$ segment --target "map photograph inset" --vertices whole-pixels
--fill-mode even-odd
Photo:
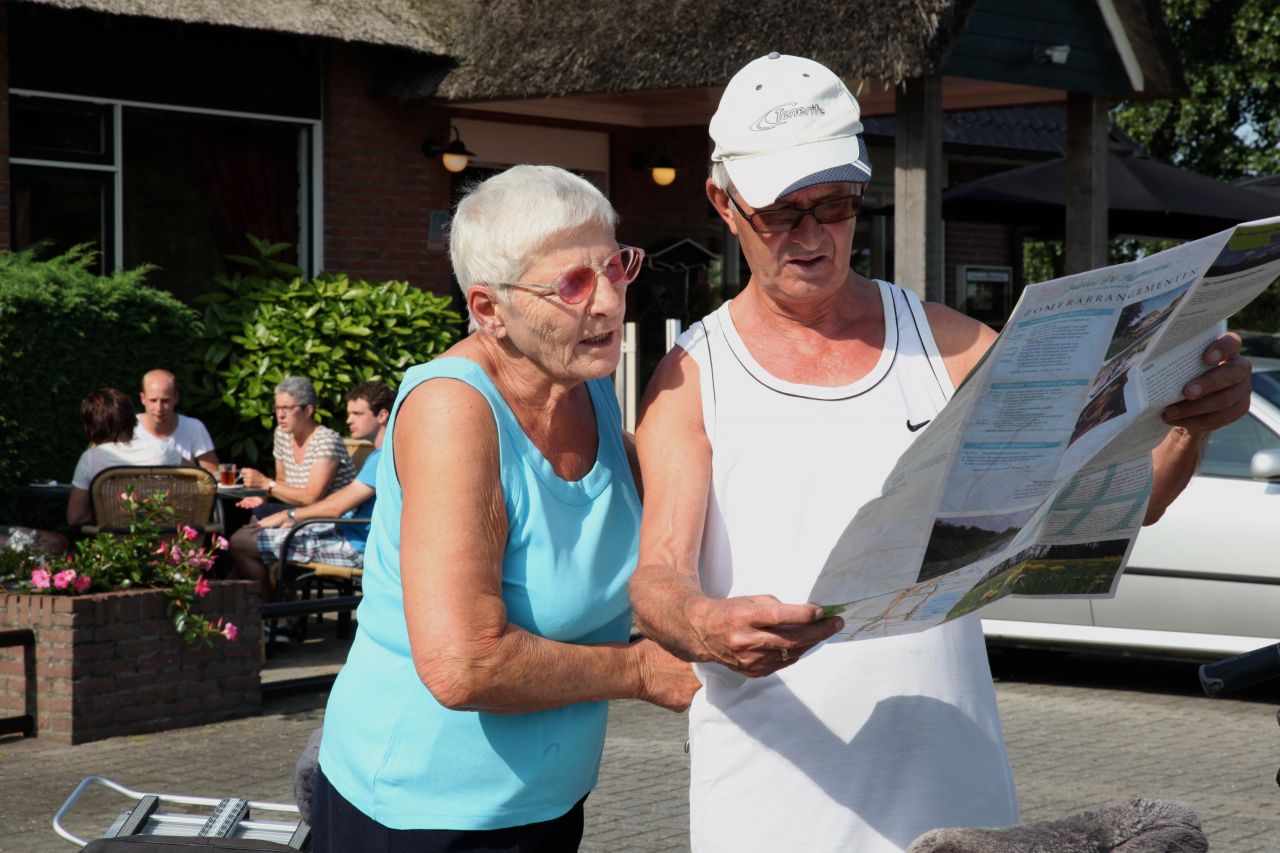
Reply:
[[[1066,545],[1037,545],[1029,547],[992,568],[985,577],[957,602],[947,616],[949,620],[967,614],[1008,595],[1060,595],[1069,591],[1074,595],[1101,595],[1109,592],[1129,544],[1128,538]]]
[[[1035,511],[1034,507],[1009,513],[987,514],[962,517],[939,518],[935,521],[917,579],[917,584],[946,574],[977,561],[998,550],[1021,531]]]

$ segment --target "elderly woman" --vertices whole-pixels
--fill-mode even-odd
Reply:
[[[584,800],[596,781],[610,699],[637,698],[682,711],[698,687],[689,667],[647,640],[628,643],[631,616],[625,587],[636,560],[641,503],[609,375],[618,363],[626,289],[639,271],[643,253],[614,242],[615,211],[593,185],[556,167],[519,165],[474,187],[459,205],[451,227],[450,255],[470,313],[472,333],[436,360],[407,372],[386,433],[365,569],[358,633],[328,702],[312,811],[317,851],[458,850],[564,851],[576,849],[581,838]]]
[[[249,467],[242,469],[244,486],[265,489],[269,497],[281,505],[302,506],[314,503],[351,483],[356,478],[356,472],[342,439],[335,431],[316,422],[315,415],[318,399],[312,383],[303,377],[288,376],[275,387],[274,412],[277,422],[273,440],[274,477]],[[235,577],[258,580],[263,584],[264,597],[270,597],[269,577],[265,565],[275,561],[275,541],[269,534],[257,535],[263,530],[255,522],[236,531],[231,540],[231,553]],[[239,506],[252,509],[263,507],[265,498],[253,497],[240,501]]]
[[[75,526],[91,523],[94,518],[89,488],[95,476],[104,469],[116,466],[179,465],[183,462],[180,452],[170,443],[133,437],[136,417],[131,400],[119,389],[107,387],[91,392],[80,403],[80,417],[90,445],[81,455],[75,468],[66,513],[68,525]]]

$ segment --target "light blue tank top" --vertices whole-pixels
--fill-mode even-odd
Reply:
[[[402,489],[391,448],[379,460],[377,500],[364,563],[363,600],[357,612],[360,628],[328,700],[319,763],[338,792],[369,817],[394,829],[493,829],[549,820],[564,814],[595,786],[605,733],[607,702],[591,702],[527,714],[499,715],[448,710],[437,702],[415,673],[405,620],[399,560]],[[555,641],[589,644],[627,641],[631,617],[626,585],[636,563],[641,507],[622,441],[620,411],[608,380],[587,382],[599,434],[596,464],[579,482],[563,481],[526,435],[485,371],[469,360],[449,356],[413,368],[404,376],[383,445],[394,448],[396,417],[402,400],[422,382],[443,377],[463,381],[484,395],[494,414],[500,446],[500,476],[509,527],[503,565],[503,595],[509,622]],[[475,531],[459,527],[458,536],[474,535]]]

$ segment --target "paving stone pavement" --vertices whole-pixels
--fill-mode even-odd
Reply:
[[[1201,817],[1214,851],[1257,853],[1280,850],[1280,790],[1273,781],[1280,758],[1280,732],[1275,719],[1280,690],[1255,691],[1239,699],[1206,699],[1196,693],[1193,668],[1108,660],[1102,678],[1091,675],[1097,664],[1087,657],[1065,665],[1062,672],[1045,672],[1056,660],[1035,657],[1005,668],[996,658],[997,690],[1024,820],[1051,819],[1135,795],[1173,799],[1188,805]],[[0,851],[72,851],[50,828],[51,815],[82,777],[97,773],[137,789],[206,796],[239,795],[269,801],[287,801],[291,795],[290,771],[296,754],[323,716],[323,696],[315,693],[270,700],[259,717],[196,728],[66,747],[13,738],[0,740]],[[614,703],[599,786],[588,801],[584,853],[687,850],[687,755],[683,753],[685,718],[638,702]],[[86,837],[102,830],[129,803],[105,790],[81,801],[68,822],[71,830]]]

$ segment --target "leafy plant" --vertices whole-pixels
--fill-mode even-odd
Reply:
[[[397,281],[378,283],[354,280],[342,273],[326,273],[307,281],[297,267],[274,260],[289,244],[271,243],[249,237],[259,257],[227,256],[247,269],[219,279],[220,291],[205,295],[204,331],[196,349],[202,363],[199,379],[184,397],[213,422],[210,426],[231,457],[251,464],[269,456],[274,386],[288,374],[310,378],[319,396],[318,419],[338,426],[343,419],[345,394],[353,384],[374,379],[396,386],[408,368],[442,353],[461,333],[461,316],[449,308],[450,300]]]
[[[33,480],[68,480],[86,443],[77,413],[78,400],[97,387],[114,386],[131,393],[149,368],[167,368],[178,374],[180,386],[188,377],[189,354],[199,321],[196,313],[169,294],[144,285],[149,266],[102,276],[92,272],[96,254],[84,244],[55,257],[40,260],[37,247],[14,253],[0,252],[0,388],[0,488],[1,495],[12,485]]]
[[[159,588],[165,590],[169,600],[175,629],[189,645],[200,641],[210,647],[215,636],[234,642],[239,631],[236,626],[219,618],[215,623],[192,610],[195,602],[209,593],[208,572],[213,565],[216,552],[227,548],[227,541],[219,535],[210,548],[202,548],[196,543],[201,534],[189,526],[182,527],[175,538],[165,539],[161,529],[171,524],[174,512],[162,491],[137,499],[128,488],[117,497],[131,508],[127,532],[119,534],[104,534],[81,540],[77,545],[77,553],[58,561],[38,557],[23,588],[33,593],[76,594],[136,588]]]

